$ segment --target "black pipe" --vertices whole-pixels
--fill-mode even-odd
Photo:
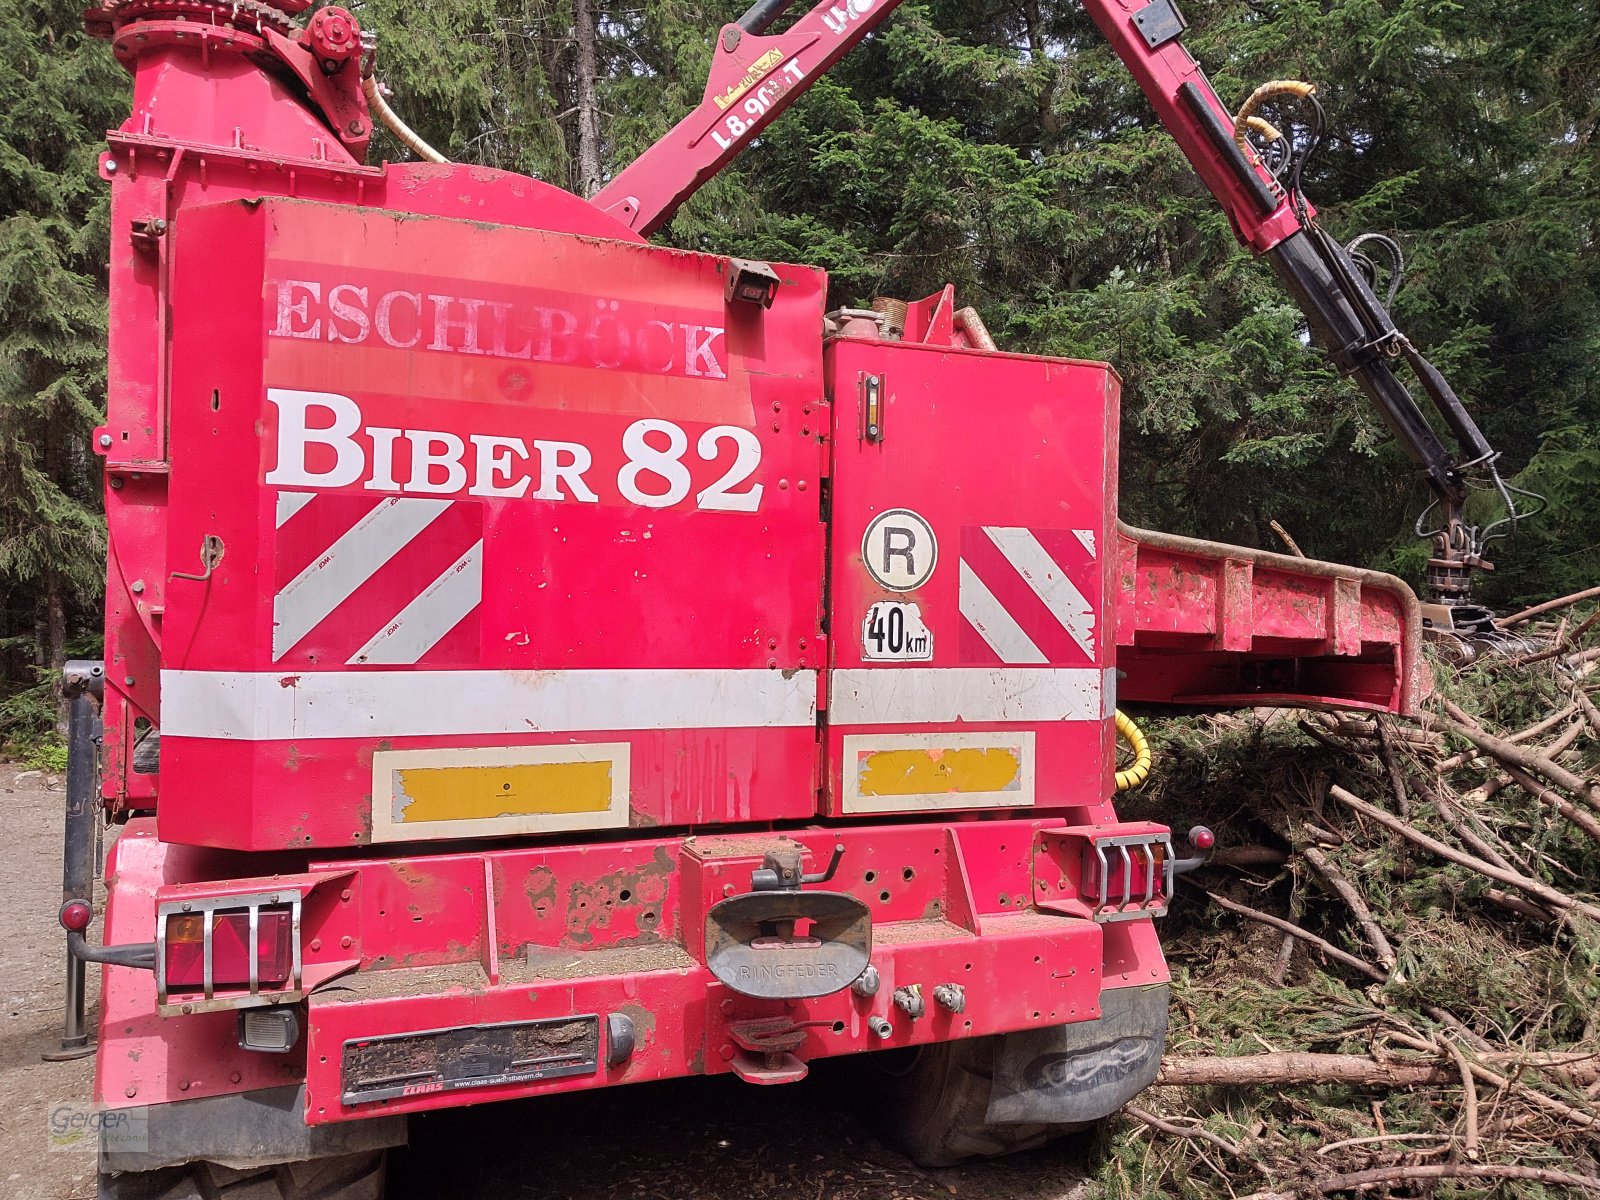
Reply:
[[[82,931],[68,931],[69,951],[73,957],[84,962],[92,962],[155,971],[157,944],[153,942],[145,943],[133,943],[111,946],[90,946]]]
[[[104,689],[104,663],[81,660],[67,662],[63,676],[63,695],[69,700],[68,751],[63,859],[63,903],[79,899],[92,902],[98,827],[98,751],[103,728],[98,705]],[[74,952],[69,934],[63,1052],[84,1050],[90,1042],[85,1023],[85,958]]]
[[[1225,124],[1216,111],[1206,90],[1193,81],[1182,84],[1178,94],[1211,143],[1214,152],[1236,178],[1250,193],[1261,216],[1270,216],[1278,207],[1279,199],[1245,157],[1233,137],[1233,130]]]
[[[737,19],[736,24],[746,32],[753,35],[762,33],[778,20],[791,5],[794,0],[757,0]]]
[[[1267,251],[1265,255],[1308,319],[1312,333],[1343,373],[1353,376],[1424,475],[1435,494],[1456,508],[1465,500],[1465,487],[1455,460],[1380,350],[1373,347],[1374,333],[1333,272],[1302,229]]]

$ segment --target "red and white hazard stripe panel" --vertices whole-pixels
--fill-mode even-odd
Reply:
[[[1095,536],[1092,530],[1054,530],[983,526],[962,529],[959,571],[960,655],[963,662],[994,664],[1085,664],[1096,660],[1096,605],[1100,592]]]
[[[478,658],[478,613],[483,595],[482,507],[476,503],[409,497],[368,497],[339,494],[281,492],[276,503],[277,543],[272,652],[273,662],[396,666],[470,664]]]

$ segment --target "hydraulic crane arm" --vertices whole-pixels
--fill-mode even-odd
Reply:
[[[618,174],[591,199],[594,204],[645,236],[663,225],[681,204],[727,164],[800,94],[844,56],[897,6],[900,0],[824,0],[778,36],[759,36],[790,7],[790,0],[757,0],[736,22],[721,28],[702,103]]]
[[[1450,606],[1470,601],[1470,571],[1484,565],[1484,545],[1521,517],[1512,487],[1502,481],[1494,465],[1498,456],[1443,376],[1400,331],[1351,252],[1323,230],[1299,185],[1301,173],[1321,134],[1322,112],[1308,85],[1280,81],[1263,85],[1236,116],[1228,113],[1180,39],[1186,25],[1173,0],[1083,0],[1087,10],[1228,217],[1240,241],[1266,258],[1304,313],[1314,337],[1338,369],[1358,383],[1417,466],[1435,499],[1418,521],[1417,532],[1433,541],[1427,580],[1430,599]],[[1313,118],[1300,146],[1252,115],[1261,100],[1284,97],[1309,108]],[[1481,530],[1463,518],[1471,473],[1488,479],[1505,505],[1506,517]],[[1452,454],[1392,366],[1404,359],[1458,446]],[[1249,135],[1253,130],[1275,146],[1277,171],[1269,170]],[[1399,250],[1386,238],[1374,237],[1391,254],[1391,297],[1398,282]],[[1437,528],[1425,531],[1422,523],[1436,506],[1440,514]]]
[[[1321,110],[1308,85],[1280,82],[1264,85],[1238,115],[1230,114],[1181,40],[1186,24],[1174,0],[1083,0],[1086,9],[1227,216],[1239,241],[1267,259],[1305,314],[1312,333],[1338,369],[1361,387],[1423,474],[1439,511],[1438,528],[1417,531],[1434,543],[1427,583],[1435,601],[1460,606],[1470,599],[1470,572],[1483,563],[1483,545],[1524,514],[1494,467],[1498,456],[1441,374],[1396,326],[1351,252],[1323,231],[1299,186],[1300,172],[1321,134]],[[900,0],[825,0],[777,36],[761,36],[790,5],[790,0],[758,0],[738,21],[722,28],[702,103],[600,191],[592,202],[641,233],[651,233],[811,84],[887,16]],[[1260,102],[1286,95],[1314,113],[1309,132],[1298,145],[1252,113]],[[1506,517],[1481,530],[1466,524],[1463,513],[1471,473],[1490,480],[1506,506]],[[1458,446],[1453,454],[1392,366],[1404,359]],[[1371,238],[1393,256],[1393,279],[1398,279],[1398,249],[1384,237]],[[1276,156],[1271,169],[1249,136],[1253,131]]]

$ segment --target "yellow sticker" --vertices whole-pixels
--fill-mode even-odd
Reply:
[[[624,827],[628,820],[629,744],[622,743],[559,746],[383,751],[374,754],[373,839],[378,842],[446,837],[501,836],[525,833]]]
[[[1014,790],[1019,787],[1022,766],[1020,748],[1014,745],[956,748],[897,749],[858,752],[858,792],[864,796],[901,796],[942,793],[954,794]]]
[[[767,51],[755,60],[742,78],[729,86],[722,94],[712,97],[719,110],[725,111],[768,73],[784,56],[780,50],[775,48]]]
[[[846,735],[843,741],[842,809],[847,813],[876,813],[989,808],[1026,808],[1035,805],[1034,733],[1030,731],[954,733]]]

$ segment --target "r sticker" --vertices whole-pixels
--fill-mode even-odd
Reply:
[[[863,655],[869,660],[927,661],[933,658],[933,635],[921,618],[919,606],[913,603],[879,602],[870,606],[863,625]]]
[[[925,584],[931,576],[937,561],[937,540],[930,524],[918,514],[906,509],[891,509],[880,514],[869,523],[862,540],[862,561],[870,576],[885,589],[898,592],[909,592]]]

